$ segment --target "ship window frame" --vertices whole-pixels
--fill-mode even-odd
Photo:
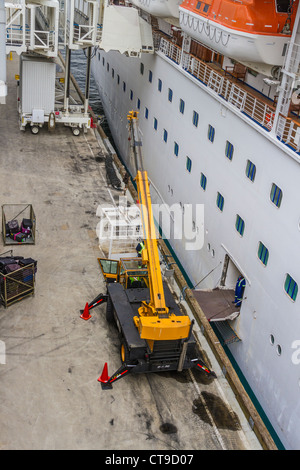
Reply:
[[[154,117],[153,120],[153,126],[155,131],[157,131],[158,127],[158,121],[156,117]]]
[[[267,247],[260,241],[258,247],[258,249],[257,254],[258,258],[262,264],[262,265],[266,267],[268,263],[269,257],[269,251]]]
[[[246,177],[252,182],[254,182],[256,175],[256,166],[252,161],[248,159],[247,161],[245,173],[246,173]]]
[[[187,173],[191,173],[192,166],[192,162],[191,158],[187,156],[186,159],[186,170],[189,172]]]
[[[219,212],[223,212],[224,206],[224,196],[219,192],[217,192],[217,197],[216,202],[217,208],[221,211]]]
[[[230,141],[226,140],[225,151],[225,155],[231,162],[233,158],[234,148],[233,144]]]
[[[175,140],[174,143],[174,154],[177,158],[179,154],[179,145]]]
[[[148,80],[151,84],[153,79],[153,74],[151,70],[149,70],[148,79]]]
[[[199,119],[199,113],[197,111],[193,110],[193,117],[192,122],[193,120],[193,124],[196,128],[198,127]]]
[[[158,91],[161,92],[162,92],[162,81],[159,77],[158,79]]]
[[[117,74],[117,83],[119,86],[120,82],[120,76],[121,75]]]
[[[210,123],[208,126],[208,140],[213,143],[214,142],[215,134],[215,129]]]
[[[172,103],[173,97],[173,90],[170,88],[168,88],[168,101]]]
[[[204,192],[205,191],[206,191],[207,182],[207,178],[205,174],[201,172],[200,179],[200,186]]]
[[[237,232],[238,232],[241,237],[243,237],[245,228],[245,222],[243,218],[238,214],[237,213],[236,218],[235,227]]]
[[[130,90],[130,99],[132,102],[133,98],[133,90]]]
[[[148,119],[149,115],[149,110],[146,106],[145,109],[144,115],[145,119]]]
[[[291,301],[295,302],[297,297],[298,291],[298,285],[297,283],[288,272],[287,274],[286,272],[286,276],[284,284],[284,290],[285,292],[291,300]]]
[[[127,82],[123,81],[123,91],[125,94],[126,90],[126,83]]]
[[[144,63],[141,62],[140,65],[140,74],[143,75],[144,73]]]
[[[202,13],[203,12],[204,13],[208,13],[210,6],[210,5],[205,3],[203,7]]]
[[[274,183],[272,183],[270,194],[270,200],[274,206],[275,206],[279,209],[281,205],[282,202],[283,192],[279,186]]]
[[[163,131],[163,139],[165,143],[167,143],[168,137],[168,132],[165,128]]]
[[[112,77],[114,80],[114,75],[115,71],[113,67],[111,71]]]
[[[184,100],[180,98],[179,105],[179,112],[182,114],[184,114],[185,105],[185,101]]]
[[[196,7],[197,10],[200,10],[201,9],[202,1],[198,1]]]
[[[141,102],[139,98],[137,98],[137,109],[141,110],[140,109],[141,105]]]

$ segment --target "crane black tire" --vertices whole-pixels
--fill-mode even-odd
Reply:
[[[113,323],[114,319],[113,310],[113,306],[112,301],[110,297],[109,296],[107,300],[106,311],[106,319],[108,323]]]

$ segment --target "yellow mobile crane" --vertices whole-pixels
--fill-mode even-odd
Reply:
[[[90,309],[106,300],[107,304],[106,313],[107,322],[116,322],[121,338],[121,346],[120,350],[122,365],[111,377],[99,378],[103,388],[111,388],[112,383],[130,373],[141,373],[174,370],[181,370],[194,367],[201,369],[211,376],[216,376],[198,357],[195,338],[192,331],[194,321],[190,320],[189,316],[182,313],[166,283],[162,279],[161,269],[147,173],[143,168],[141,143],[138,139],[137,122],[137,111],[131,111],[127,116],[137,171],[136,182],[144,236],[144,248],[140,257],[116,260],[98,259],[107,284],[107,295],[100,294],[89,306]]]

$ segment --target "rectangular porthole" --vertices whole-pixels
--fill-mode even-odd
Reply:
[[[217,206],[222,213],[224,206],[224,198],[221,193],[218,192],[217,194],[217,198],[216,202]]]
[[[179,109],[180,113],[183,114],[184,114],[185,102],[181,99],[180,98]]]
[[[186,163],[186,168],[188,172],[191,172],[192,164],[192,162],[190,158],[188,157],[187,156]]]
[[[195,111],[193,111],[193,124],[196,128],[198,126],[199,116],[199,114]]]
[[[298,286],[295,280],[288,274],[287,273],[284,287],[285,291],[292,300],[295,301],[297,296],[298,290]]]
[[[277,185],[273,183],[272,186],[271,190],[270,195],[271,202],[279,208],[281,204],[282,200],[282,191]]]
[[[266,266],[268,262],[269,256],[269,251],[262,242],[259,242],[258,253],[258,257],[262,263]]]
[[[233,156],[234,148],[232,144],[228,141],[226,141],[225,152],[226,157],[230,160],[232,160]]]
[[[177,158],[178,157],[179,151],[179,146],[177,142],[174,142],[174,154]]]
[[[256,172],[256,167],[254,163],[253,163],[249,160],[247,160],[246,173],[247,178],[248,178],[253,182],[255,178]]]
[[[206,189],[207,181],[207,177],[202,173],[201,172],[200,180],[200,184],[201,188],[205,191]]]
[[[215,130],[213,126],[209,125],[208,128],[208,138],[212,143],[214,140],[215,134]]]
[[[238,233],[242,236],[243,236],[244,232],[245,224],[244,220],[238,215],[236,217],[236,222],[235,227]]]

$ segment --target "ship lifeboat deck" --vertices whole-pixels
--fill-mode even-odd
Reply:
[[[269,97],[261,93],[245,83],[244,77],[236,76],[227,69],[216,63],[200,59],[199,57],[191,53],[182,53],[181,45],[177,45],[166,36],[159,31],[155,32],[157,47],[157,52],[183,68],[188,73],[242,113],[267,131],[270,132],[275,114],[277,102],[276,97]],[[287,116],[280,115],[280,134],[277,134],[277,138],[291,149],[299,154],[300,150],[300,121],[299,117],[300,113],[300,104],[290,106],[289,112]]]

